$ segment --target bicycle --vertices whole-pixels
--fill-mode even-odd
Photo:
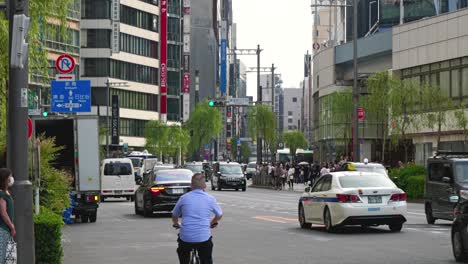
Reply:
[[[198,252],[199,251],[195,248],[192,248],[190,252],[190,260],[189,264],[200,264],[201,262]],[[178,229],[180,229],[180,225],[177,225],[173,224],[173,228]],[[212,229],[216,227],[219,224],[217,223],[216,223],[212,225],[211,226]]]

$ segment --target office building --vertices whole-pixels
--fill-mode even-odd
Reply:
[[[118,95],[120,111],[120,144],[127,143],[131,148],[140,149],[145,146],[144,133],[144,127],[148,120],[159,120],[159,44],[159,19],[160,9],[157,1],[122,0],[118,1],[102,0],[83,0],[81,18],[81,64],[80,71],[81,79],[91,80],[93,113],[100,116],[101,127],[107,127],[106,107],[113,95]],[[174,60],[168,69],[172,69],[179,64]],[[179,84],[170,79],[167,82],[175,87]]]
[[[302,105],[303,89],[297,88],[284,88],[284,108],[282,113],[283,117],[283,124],[284,132],[292,131],[301,129],[301,113]]]
[[[283,112],[284,106],[283,102],[284,98],[282,86],[282,80],[280,74],[275,74],[274,94],[273,107],[273,111],[277,117],[277,132],[280,133],[284,130],[283,123],[284,125],[283,118]],[[272,104],[272,74],[264,74],[260,76],[260,85],[262,88],[262,101],[270,105]]]

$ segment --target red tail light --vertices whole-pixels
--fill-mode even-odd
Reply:
[[[98,201],[99,199],[100,198],[96,195],[91,195],[87,196],[87,201],[89,202]]]
[[[361,202],[360,198],[356,195],[340,194],[338,194],[336,195],[339,201],[343,203],[357,203]]]
[[[389,200],[394,201],[406,201],[407,197],[406,193],[402,193],[398,194],[392,194],[391,199]]]
[[[150,189],[151,193],[156,194],[158,194],[166,188],[163,187],[153,187]]]
[[[456,215],[460,215],[461,213],[461,211],[457,209],[454,209],[453,214]]]

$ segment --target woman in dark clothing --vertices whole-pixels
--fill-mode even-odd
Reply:
[[[13,199],[9,191],[9,187],[13,185],[14,181],[11,170],[5,168],[1,168],[0,171],[0,264],[3,264],[5,260],[6,254],[7,243],[16,235],[15,227],[13,223],[14,219],[14,210]]]

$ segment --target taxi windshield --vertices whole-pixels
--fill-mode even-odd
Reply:
[[[360,175],[344,176],[339,178],[340,185],[344,188],[356,188],[377,187],[395,187],[395,185],[391,180],[386,177],[379,174],[375,174],[377,175]]]

